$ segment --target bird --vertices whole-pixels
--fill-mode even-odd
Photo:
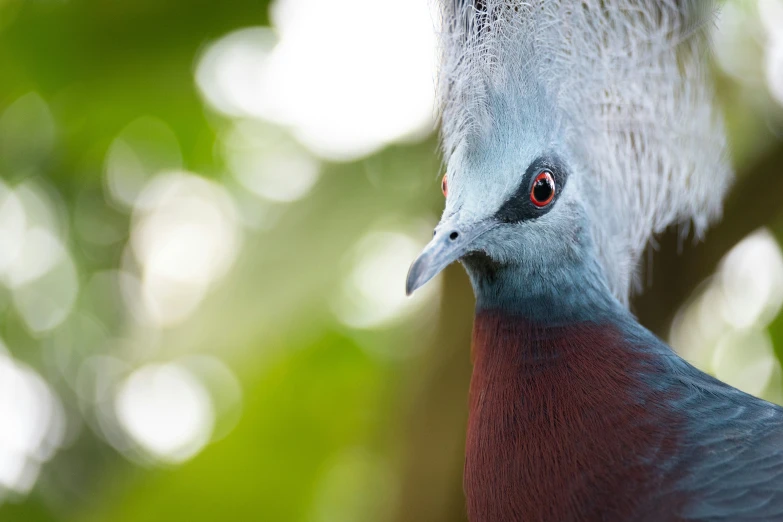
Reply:
[[[445,174],[442,184],[446,207],[432,239],[409,269],[405,290],[410,295],[455,261],[464,265],[476,297],[463,483],[469,522],[566,521],[783,521],[783,408],[740,391],[693,367],[637,321],[629,307],[630,296],[640,290],[639,261],[654,236],[673,226],[698,238],[721,216],[723,198],[734,181],[723,119],[717,106],[709,66],[710,30],[721,6],[710,0],[438,0],[439,68],[437,86]]]

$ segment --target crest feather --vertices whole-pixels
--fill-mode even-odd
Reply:
[[[586,191],[584,200],[592,219],[596,244],[612,290],[622,301],[627,301],[640,256],[652,236],[673,224],[692,226],[698,236],[721,213],[722,198],[732,179],[722,119],[713,105],[713,90],[707,75],[708,43],[705,28],[712,20],[716,3],[704,0],[439,0],[442,14],[440,90],[443,147],[447,159],[462,142],[492,125],[494,100],[499,96],[515,99],[514,103],[538,103],[537,96],[547,96],[546,105],[554,108],[553,120],[561,122],[569,154],[576,162]]]

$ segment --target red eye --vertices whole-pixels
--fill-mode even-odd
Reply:
[[[442,179],[441,187],[444,197],[448,197],[448,179],[447,174],[445,174]]]
[[[553,175],[548,171],[542,171],[536,178],[532,185],[530,197],[532,203],[541,209],[551,203],[555,196],[556,192],[556,187]]]

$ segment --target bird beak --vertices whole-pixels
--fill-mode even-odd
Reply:
[[[440,224],[436,229],[434,237],[410,267],[406,284],[406,292],[408,296],[412,295],[415,291],[424,285],[449,265],[473,250],[472,245],[477,238],[495,226],[494,222],[490,221],[480,222],[467,226],[454,226],[451,220]]]

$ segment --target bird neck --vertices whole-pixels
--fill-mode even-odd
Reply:
[[[473,254],[463,261],[474,288],[477,313],[488,311],[499,311],[540,324],[563,325],[585,322],[605,322],[615,320],[629,321],[630,314],[610,291],[598,262],[591,256],[578,257],[567,262],[561,259],[553,263],[527,264],[523,263],[499,264],[481,254]]]
[[[478,298],[473,338],[473,373],[470,390],[470,411],[466,446],[465,487],[469,517],[472,522],[517,521],[523,512],[526,520],[640,520],[655,512],[654,520],[674,520],[678,501],[662,507],[655,502],[657,492],[669,481],[677,479],[667,464],[674,462],[685,432],[686,414],[675,406],[683,391],[676,378],[692,370],[663,343],[645,329],[612,294],[588,241],[554,260],[525,256],[526,263],[499,264],[477,253],[463,260]]]

